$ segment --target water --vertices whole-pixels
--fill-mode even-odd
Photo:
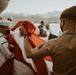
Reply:
[[[60,24],[58,23],[50,23],[49,22],[50,28],[52,31],[52,33],[58,36],[59,36],[60,28]],[[35,23],[36,26],[41,25],[39,23]]]
[[[55,35],[59,35],[60,29],[60,24],[58,23],[50,23],[50,28],[53,32]]]

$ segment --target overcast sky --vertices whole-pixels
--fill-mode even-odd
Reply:
[[[18,13],[31,14],[46,14],[47,12],[56,11],[54,10],[62,11],[66,8],[70,7],[71,6],[76,5],[76,0],[10,0],[10,1],[7,8],[2,12],[4,13],[8,12],[6,13]]]

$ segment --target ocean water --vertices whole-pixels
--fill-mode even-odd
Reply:
[[[52,31],[52,33],[58,36],[59,36],[60,30],[60,24],[58,23],[49,23],[50,27],[50,28]],[[41,25],[39,23],[35,23],[36,26]]]

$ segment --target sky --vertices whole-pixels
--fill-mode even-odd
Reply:
[[[2,13],[18,13],[31,14],[45,14],[49,12],[56,11],[62,11],[67,8],[72,6],[76,5],[76,0],[10,0],[10,1],[7,7]]]

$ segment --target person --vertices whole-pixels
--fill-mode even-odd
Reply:
[[[47,35],[46,42],[49,38],[49,36],[51,32],[50,25],[48,23],[46,26],[46,31]]]
[[[44,43],[45,41],[40,38],[39,37],[39,32],[33,23],[32,23],[28,21],[19,21],[11,30],[13,31],[12,36],[13,37],[14,41],[12,39],[11,41],[9,40],[10,38],[13,39],[10,37],[8,37],[9,42],[9,43],[14,45],[15,46],[14,51],[14,56],[15,54],[14,61],[14,70],[13,74],[16,75],[21,75],[19,74],[24,75],[50,75],[50,72],[48,68],[44,59],[37,60],[29,59],[26,57],[24,46],[24,38],[22,34],[20,35],[19,29],[20,31],[22,29],[20,29],[23,25],[24,28],[25,26],[29,34],[29,39],[31,44],[33,48],[40,45]],[[37,43],[36,41],[37,39]]]
[[[38,27],[40,31],[40,36],[42,37],[46,37],[47,35],[46,30],[46,26],[44,21],[39,22],[42,24],[38,26]]]
[[[51,31],[50,26],[51,25],[47,24],[46,27],[47,30],[46,30],[48,37],[47,39],[49,40],[50,39],[57,38],[58,36],[52,33],[52,29]]]
[[[1,21],[0,19],[0,75],[12,75],[13,65],[13,60],[14,54],[9,48],[9,44],[6,38],[7,34],[8,36],[10,32],[9,27],[11,23],[12,22],[7,21],[9,20],[2,19]]]
[[[24,33],[22,34],[26,35],[24,42],[24,46],[25,48],[26,54],[28,58],[39,59],[49,55],[50,56],[52,57],[53,65],[53,75],[76,75],[76,59],[75,61],[76,55],[76,6],[72,6],[68,8],[67,8],[61,13],[60,18],[60,27],[63,33],[61,36],[56,39],[54,39],[47,41],[44,45],[34,48],[32,48],[28,38],[29,37],[28,32],[24,31],[25,32],[21,32],[24,30],[27,30],[22,27],[22,29],[23,30],[19,32]]]

